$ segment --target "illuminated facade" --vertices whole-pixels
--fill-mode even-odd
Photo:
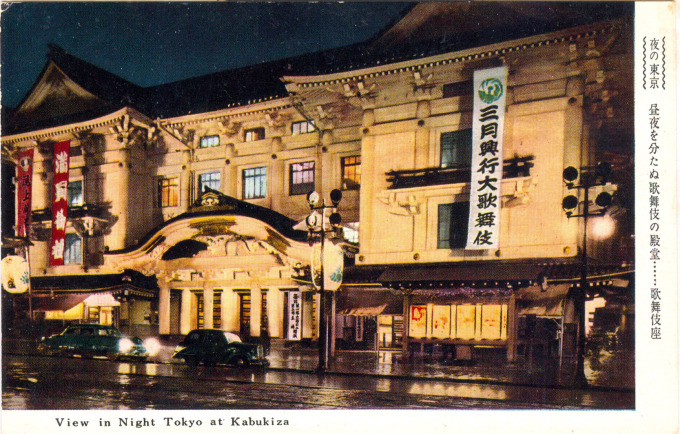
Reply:
[[[590,14],[589,22],[568,21],[568,12],[553,4],[554,21],[529,34],[512,33],[504,20],[536,20],[536,9],[504,5],[507,17],[488,19],[490,5],[417,4],[398,23],[364,44],[142,89],[53,47],[46,68],[17,111],[2,142],[14,151],[34,146],[30,264],[37,291],[68,292],[61,276],[107,276],[112,285],[81,285],[81,290],[132,294],[118,311],[118,321],[148,324],[150,333],[183,334],[194,328],[220,328],[258,337],[316,339],[319,297],[308,281],[311,250],[302,221],[310,213],[305,194],[315,189],[326,197],[334,187],[344,191],[339,210],[345,224],[346,280],[333,302],[332,337],[351,348],[378,349],[468,357],[476,347],[502,349],[510,360],[538,340],[546,352],[572,348],[579,332],[571,293],[579,280],[582,221],[567,218],[561,204],[568,192],[561,175],[566,166],[585,167],[607,159],[614,167],[610,183],[601,189],[619,192],[610,216],[618,222],[617,233],[605,242],[591,241],[593,264],[588,280],[593,295],[629,294],[633,252],[625,198],[631,183],[624,178],[632,166],[632,17],[628,7]],[[502,151],[484,154],[487,178],[498,175],[487,196],[471,198],[471,175],[482,170],[473,165],[475,73],[502,66],[505,110],[492,116],[502,127]],[[65,234],[64,265],[49,265],[54,143],[69,140],[69,216]],[[472,250],[469,231],[484,221],[469,218],[474,208],[493,210],[498,242]],[[440,15],[467,17],[482,28],[428,25]],[[118,84],[113,92],[87,79],[88,74]],[[546,332],[537,339],[537,324]],[[483,31],[506,27],[505,33]]]

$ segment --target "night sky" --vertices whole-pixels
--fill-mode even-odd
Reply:
[[[141,86],[150,86],[213,72],[354,43],[368,39],[399,16],[401,11],[408,7],[407,3],[199,3],[29,3],[2,4],[3,11],[0,16],[1,70],[2,102],[4,106],[15,107],[30,89],[45,64],[48,43],[57,44],[70,53]]]

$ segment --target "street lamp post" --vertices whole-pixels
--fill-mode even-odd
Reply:
[[[322,373],[327,369],[327,336],[325,296],[324,251],[326,232],[331,232],[335,233],[339,228],[341,221],[341,217],[337,211],[337,207],[342,197],[342,191],[335,189],[330,192],[330,197],[332,205],[327,205],[324,199],[315,191],[308,194],[307,199],[312,212],[306,219],[306,223],[308,227],[310,245],[312,245],[316,239],[320,239],[321,255],[319,259],[319,272],[320,276],[318,288],[320,293],[319,322],[319,359],[317,372]],[[312,260],[312,281],[314,284],[315,278],[315,271]],[[328,226],[326,223],[326,214],[327,210],[332,211],[328,218]],[[321,210],[321,216],[317,211]]]
[[[588,218],[604,216],[612,201],[611,194],[605,191],[600,192],[594,201],[598,209],[590,211],[590,188],[607,185],[612,166],[607,163],[600,163],[594,167],[583,167],[580,171],[571,165],[563,170],[563,178],[568,189],[583,190],[583,209],[581,214],[574,214],[574,210],[578,207],[579,201],[578,197],[574,195],[569,195],[564,198],[562,205],[568,218],[583,218],[584,223],[581,254],[581,267],[579,289],[576,293],[575,306],[578,317],[579,326],[577,344],[577,362],[575,383],[580,386],[587,386],[587,379],[585,375],[585,350],[586,338],[585,334],[586,318],[585,306],[587,286],[588,252],[587,248]],[[574,182],[580,177],[579,184]]]

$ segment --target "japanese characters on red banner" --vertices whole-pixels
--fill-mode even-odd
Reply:
[[[54,144],[53,165],[54,172],[53,183],[52,208],[52,230],[50,248],[50,266],[63,265],[64,261],[65,233],[68,211],[68,192],[69,170],[69,155],[70,141],[64,141]]]
[[[28,235],[28,230],[30,222],[31,210],[32,181],[33,165],[33,160],[34,148],[28,148],[19,152],[18,157],[18,164],[16,168],[17,186],[17,207],[16,235],[20,237],[24,237]]]
[[[503,165],[503,150],[502,150],[507,79],[507,66],[474,71],[474,93],[472,135],[470,209],[466,250],[479,250],[497,248],[499,238],[500,202]]]

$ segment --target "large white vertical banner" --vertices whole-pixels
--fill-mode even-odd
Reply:
[[[507,66],[474,71],[473,79],[473,106],[470,209],[466,250],[476,250],[498,248],[500,211],[500,195],[503,167],[503,154],[502,149],[507,81]]]

